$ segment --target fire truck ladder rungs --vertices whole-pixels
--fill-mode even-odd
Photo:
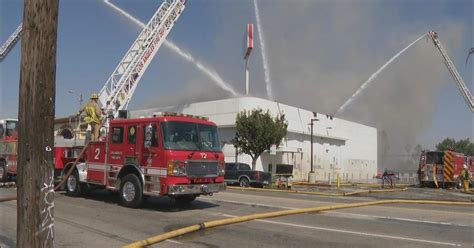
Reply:
[[[22,23],[20,23],[20,24],[13,33],[0,48],[0,63],[4,59],[12,48],[13,48],[20,38],[22,33]]]
[[[175,23],[180,16],[185,6],[185,0],[165,0],[151,18],[131,47],[120,62],[99,93],[99,101],[104,109],[114,111],[114,116],[117,116],[119,110],[127,109],[128,105],[139,82],[143,74]]]
[[[444,62],[450,73],[456,82],[461,93],[466,102],[470,108],[471,112],[474,112],[474,103],[473,98],[471,93],[465,84],[463,80],[459,74],[457,70],[441,43],[437,35],[434,31],[432,31],[428,33],[429,36],[433,41],[435,45],[438,49],[441,55],[444,60]]]

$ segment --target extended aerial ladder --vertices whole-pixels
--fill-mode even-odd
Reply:
[[[143,74],[175,23],[180,16],[185,7],[186,0],[164,0],[164,1],[149,21],[138,37],[118,65],[102,88],[99,93],[99,100],[103,108],[107,111],[109,115],[112,114],[117,117],[119,110],[126,110],[136,88]]]
[[[19,24],[19,25],[13,33],[0,48],[0,63],[5,58],[10,51],[16,44],[20,38],[22,33],[22,23]]]
[[[429,33],[428,31],[428,36],[432,39],[434,44],[438,49],[441,55],[444,60],[444,62],[450,73],[456,82],[459,89],[463,97],[467,103],[470,108],[471,112],[474,112],[474,103],[473,98],[471,93],[465,84],[463,80],[459,74],[453,63],[449,57],[446,51],[442,45],[436,32],[434,31],[430,31]]]

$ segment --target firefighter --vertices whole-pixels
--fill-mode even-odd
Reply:
[[[469,191],[470,175],[469,170],[468,172],[468,167],[465,163],[463,166],[463,170],[461,172],[459,177],[462,183],[464,191],[467,192]]]
[[[94,94],[91,94],[90,101],[85,104],[79,111],[79,112],[75,115],[79,117],[84,111],[84,120],[92,129],[92,141],[94,141],[98,140],[99,134],[99,130],[101,122],[102,116],[102,111],[97,102],[98,100],[98,96],[96,93],[92,93]]]

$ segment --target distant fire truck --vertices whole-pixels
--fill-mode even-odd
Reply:
[[[14,119],[2,119],[0,122],[0,182],[5,182],[11,176],[16,175],[17,145],[17,138],[18,120]]]
[[[447,187],[458,186],[459,182],[458,178],[462,169],[464,164],[468,165],[469,172],[474,173],[474,158],[470,156],[465,156],[464,154],[451,151],[423,151],[420,157],[419,168],[419,178],[421,186],[426,186]]]
[[[225,189],[224,178],[224,156],[221,149],[216,125],[203,117],[166,113],[155,117],[131,119],[115,119],[110,122],[108,135],[99,141],[89,143],[83,156],[71,175],[67,178],[65,188],[67,195],[78,196],[88,190],[96,188],[104,188],[120,192],[121,203],[128,207],[138,207],[142,201],[144,195],[168,196],[182,202],[190,202],[200,195],[209,195]],[[64,175],[74,163],[70,162],[64,167]]]

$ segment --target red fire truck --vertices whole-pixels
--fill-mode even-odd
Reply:
[[[0,182],[15,181],[17,173],[17,162],[18,120],[14,119],[1,119],[0,122]],[[55,179],[59,176],[64,168],[64,165],[75,160],[73,154],[79,154],[81,150],[80,145],[84,146],[84,140],[79,140],[71,138],[65,138],[59,133],[55,138],[54,157],[54,169]]]
[[[17,136],[18,120],[14,119],[2,119],[0,122],[0,182],[5,182],[10,177],[16,175],[16,168],[17,144]]]
[[[216,125],[203,117],[167,113],[148,118],[122,119],[117,119],[110,121],[108,135],[99,141],[89,143],[83,156],[71,175],[67,178],[65,186],[66,194],[70,196],[78,196],[90,189],[103,188],[119,192],[121,203],[128,207],[138,207],[141,203],[144,195],[168,196],[182,202],[190,202],[200,195],[209,195],[225,189],[224,178],[224,157],[221,149]],[[67,163],[62,174],[65,175],[73,163]]]
[[[420,157],[419,168],[419,177],[420,185],[423,186],[450,187],[459,185],[459,176],[464,164],[468,166],[469,172],[474,173],[474,157],[466,156],[464,154],[451,151],[423,151]]]

